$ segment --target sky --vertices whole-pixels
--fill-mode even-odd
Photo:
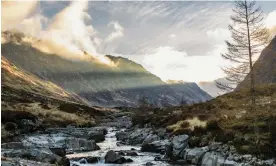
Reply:
[[[233,2],[219,1],[206,2],[202,1],[194,2],[182,1],[174,2],[154,1],[156,2],[140,1],[128,1],[124,2],[106,1],[102,2],[84,1],[79,2],[51,1],[34,2],[30,1],[26,2],[2,2],[2,18],[1,25],[2,31],[14,28],[39,38],[50,40],[59,46],[54,49],[52,45],[43,45],[44,50],[54,52],[60,50],[60,45],[68,50],[59,54],[62,54],[78,56],[82,50],[98,57],[103,61],[108,63],[107,59],[102,57],[107,54],[125,57],[143,65],[146,69],[159,77],[163,80],[181,80],[191,82],[211,81],[225,76],[220,67],[229,64],[219,55],[225,51],[226,47],[224,41],[230,38],[230,33],[228,30],[228,26],[232,12]],[[267,2],[262,1],[257,3],[263,8],[265,19],[265,25],[271,29],[275,29],[276,25],[276,2],[271,1]]]

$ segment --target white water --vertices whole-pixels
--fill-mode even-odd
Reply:
[[[116,151],[125,150],[131,150],[131,147],[135,149],[140,150],[140,147],[136,146],[125,146],[127,145],[122,146],[118,146],[116,145],[117,141],[115,135],[116,132],[111,130],[113,129],[111,127],[105,137],[105,141],[96,144],[99,145],[101,149],[96,151],[81,153],[79,153],[67,155],[68,158],[79,157],[91,156],[96,157],[100,157],[101,159],[98,163],[92,164],[80,164],[77,162],[71,162],[72,165],[74,163],[83,166],[111,166],[115,165],[134,166],[140,166],[146,164],[147,162],[151,162],[157,166],[171,166],[171,164],[159,161],[154,161],[155,156],[159,156],[160,155],[156,153],[138,152],[137,150],[138,156],[125,156],[125,158],[130,158],[134,161],[132,163],[120,164],[105,164],[104,161],[104,157],[106,153],[110,150]]]

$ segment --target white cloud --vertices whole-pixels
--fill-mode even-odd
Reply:
[[[270,12],[267,17],[265,21],[265,23],[267,27],[271,32],[272,35],[276,35],[276,10],[275,10],[271,12]]]
[[[174,34],[170,34],[169,37],[171,38],[175,38],[177,36]]]
[[[2,31],[5,30],[12,28],[13,28],[17,25],[27,17],[35,10],[38,3],[37,1],[1,1],[1,7],[2,5],[1,12],[1,23]]]
[[[123,34],[124,29],[117,21],[113,21],[109,23],[108,26],[112,26],[114,29],[114,31],[107,36],[106,41],[109,42],[113,41],[114,39],[119,38],[124,36],[124,32]]]
[[[222,65],[226,65],[227,63],[219,54],[225,50],[225,45],[217,45],[213,51],[209,52],[204,56],[188,56],[186,52],[182,51],[178,51],[171,47],[166,46],[164,47],[160,47],[154,51],[156,52],[152,54],[143,55],[144,59],[143,58],[142,63],[151,73],[158,75],[161,79],[166,80],[170,79],[173,80],[181,80],[194,82],[205,81],[211,81],[224,76],[224,74],[220,68]]]
[[[220,28],[216,28],[211,30],[206,31],[207,36],[211,38],[213,39],[211,40],[215,40],[219,42],[223,42],[225,40],[229,39],[231,36],[230,31],[228,29]]]

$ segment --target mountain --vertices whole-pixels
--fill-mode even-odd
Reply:
[[[178,98],[181,98],[182,102],[189,103],[197,103],[201,101],[204,101],[212,99],[212,96],[211,96],[203,90],[195,83],[191,82],[177,81],[171,80],[167,80],[169,81],[166,81],[171,89],[173,89],[178,96]],[[195,100],[194,96],[197,96],[197,99]],[[184,95],[185,93],[185,97]]]
[[[84,52],[85,58],[79,59],[71,59],[60,56],[53,53],[45,53],[33,47],[34,46],[25,41],[25,35],[21,33],[9,32],[7,31],[2,33],[2,40],[5,39],[2,43],[2,55],[20,69],[33,74],[41,79],[51,82],[61,87],[70,93],[74,93],[88,101],[92,105],[109,107],[124,106],[138,106],[139,100],[144,97],[148,99],[150,103],[160,106],[162,106],[165,100],[168,105],[177,105],[180,103],[182,96],[188,96],[191,101],[198,102],[210,99],[203,91],[197,91],[200,92],[191,94],[183,90],[181,94],[177,93],[168,85],[159,78],[146,70],[143,66],[125,58],[108,55],[105,58],[109,59],[114,65],[107,65],[99,62]],[[41,40],[35,39],[36,44],[40,44]],[[192,87],[183,85],[183,89]],[[203,98],[204,94],[207,98]]]
[[[257,86],[259,85],[272,83],[276,83],[276,36],[275,36],[268,46],[261,52],[261,54],[259,58],[255,63],[253,67],[253,68],[255,75],[255,82]],[[248,74],[244,80],[237,86],[237,90],[245,88],[249,85],[250,81],[250,74]]]
[[[218,97],[216,96],[222,95],[226,93],[227,92],[223,91],[216,86],[216,81],[224,83],[225,83],[228,81],[224,78],[221,78],[217,79],[213,81],[199,82],[198,85],[200,88],[209,94],[213,97]]]
[[[22,124],[26,119],[32,121],[34,126],[45,127],[52,127],[72,125],[79,126],[85,126],[94,124],[96,119],[104,115],[109,112],[107,109],[103,108],[89,106],[87,102],[77,95],[68,92],[54,83],[47,81],[41,79],[32,74],[20,69],[10,62],[3,56],[1,59],[1,118],[1,124],[14,123],[21,129],[27,128]],[[31,124],[25,124],[28,125],[33,125]]]

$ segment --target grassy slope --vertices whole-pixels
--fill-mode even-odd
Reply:
[[[1,70],[2,82],[1,86],[2,90],[1,96],[2,100],[1,102],[2,124],[9,122],[16,123],[20,127],[20,123],[21,119],[39,120],[44,127],[63,126],[71,125],[84,126],[93,125],[97,119],[97,117],[101,117],[111,110],[95,107],[91,107],[82,99],[76,95],[69,93],[53,83],[42,80],[31,74],[18,69],[18,68],[2,57],[1,62]],[[2,130],[2,139],[6,136],[13,135],[8,132]],[[4,129],[3,125],[1,128]]]
[[[139,124],[151,123],[156,126],[161,127],[166,127],[169,132],[173,135],[184,134],[182,133],[193,135],[197,137],[210,134],[212,135],[210,139],[217,141],[227,142],[232,141],[235,146],[237,147],[240,152],[257,154],[274,155],[276,146],[276,133],[275,129],[276,125],[276,114],[275,110],[276,106],[276,85],[274,84],[263,86],[258,88],[257,93],[257,103],[256,110],[252,112],[250,105],[249,91],[233,92],[216,98],[208,102],[184,106],[168,108],[162,110],[158,109],[147,109],[144,114],[139,113],[134,116],[134,123]]]

